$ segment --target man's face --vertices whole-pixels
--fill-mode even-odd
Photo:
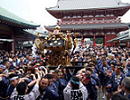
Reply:
[[[63,78],[64,76],[63,72],[58,72],[58,78]]]
[[[120,74],[121,70],[120,68],[116,68],[116,73]]]
[[[9,64],[11,63],[7,61],[5,65],[8,69],[9,68],[11,64]]]
[[[14,87],[15,86],[18,84],[18,79],[14,80],[12,80],[11,83]]]
[[[64,72],[63,74],[62,70],[59,70],[58,74],[58,78],[63,78],[64,76]]]
[[[44,78],[40,81],[39,85],[41,89],[45,89],[49,84],[49,83],[48,79],[44,79]]]
[[[112,70],[115,70],[115,66],[113,65],[111,65]]]
[[[2,73],[4,71],[1,67],[0,69],[0,73]]]
[[[34,59],[32,58],[34,57],[30,56],[28,58],[30,61]]]

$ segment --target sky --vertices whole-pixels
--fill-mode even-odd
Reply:
[[[22,18],[27,19],[25,20],[31,21],[38,24],[43,25],[41,26],[48,25],[52,25],[56,24],[57,20],[46,11],[45,9],[51,7],[55,6],[57,4],[57,0],[0,0],[0,6],[15,14],[16,15],[17,15]],[[130,22],[130,9],[122,18],[122,22],[128,22],[126,23]],[[130,3],[130,0],[122,0],[122,2]]]

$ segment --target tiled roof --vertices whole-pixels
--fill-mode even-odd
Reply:
[[[3,20],[9,22],[14,23],[18,25],[22,25],[26,27],[35,28],[33,27],[38,27],[39,25],[33,23],[23,19],[10,12],[5,9],[0,7],[0,20]]]
[[[74,25],[63,25],[59,26],[61,27],[61,30],[83,30],[86,29],[84,30],[95,29],[112,29],[126,27],[127,29],[128,25],[129,24],[121,23],[116,23],[118,24],[115,23],[113,24],[88,24]],[[57,26],[55,25],[51,26],[45,26],[46,29],[52,30]]]
[[[85,9],[92,9],[96,8],[97,9],[98,8],[102,9],[107,8],[114,8],[121,7],[130,6],[130,4],[126,3],[123,3],[119,0],[58,0],[58,2],[56,6],[54,7],[48,8],[48,10],[70,10]]]

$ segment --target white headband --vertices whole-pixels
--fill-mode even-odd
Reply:
[[[13,77],[9,80],[11,81],[15,80],[19,78],[18,76],[14,77]]]

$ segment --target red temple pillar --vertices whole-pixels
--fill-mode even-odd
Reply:
[[[95,48],[96,44],[96,38],[94,33],[93,41],[93,45]]]
[[[106,33],[104,36],[104,44],[103,42],[104,46],[105,48],[107,45],[106,41],[107,43],[106,38]]]

